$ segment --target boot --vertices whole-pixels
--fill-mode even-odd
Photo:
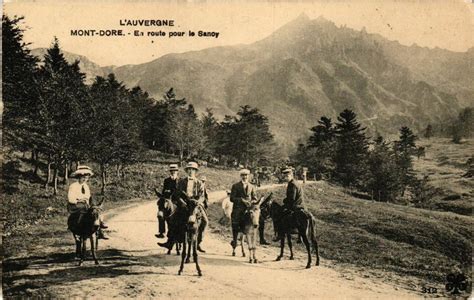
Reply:
[[[156,243],[161,247],[166,248],[169,250],[171,250],[172,244],[169,239],[168,241],[164,242],[160,242]]]
[[[103,229],[107,229],[108,227],[105,223],[101,221],[100,224],[100,228]]]
[[[205,250],[201,248],[200,243],[197,247],[197,249],[199,252],[206,253],[206,251]]]
[[[155,237],[160,238],[164,238],[165,237],[163,233],[158,233],[160,234],[155,234]]]
[[[104,234],[102,230],[99,230],[97,236],[98,239],[108,240],[109,238],[106,236]]]
[[[271,244],[264,239],[261,239],[260,242],[261,245],[269,245]]]

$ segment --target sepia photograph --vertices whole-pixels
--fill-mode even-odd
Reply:
[[[71,299],[376,299],[472,298],[474,208],[474,0],[306,0],[296,1],[208,0],[7,0],[2,3],[1,145],[2,299],[58,298]]]

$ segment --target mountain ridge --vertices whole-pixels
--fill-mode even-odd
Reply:
[[[111,71],[129,87],[138,85],[158,100],[168,88],[173,87],[179,96],[185,96],[201,113],[207,107],[212,107],[218,117],[235,113],[241,105],[249,104],[258,108],[269,117],[271,127],[278,142],[286,147],[288,151],[294,148],[299,138],[305,136],[321,115],[336,117],[339,112],[346,108],[354,109],[363,124],[369,127],[369,133],[396,133],[397,128],[404,125],[419,131],[429,123],[434,123],[457,114],[460,109],[473,104],[474,88],[471,83],[474,79],[474,51],[457,52],[441,49],[428,49],[416,45],[406,46],[394,41],[390,41],[378,34],[367,33],[364,28],[360,31],[342,26],[338,27],[332,22],[321,17],[311,20],[304,14],[280,28],[264,39],[248,45],[222,46],[175,54],[171,53],[146,63],[97,69],[88,61],[83,65],[89,68],[85,74],[99,73],[100,77]]]

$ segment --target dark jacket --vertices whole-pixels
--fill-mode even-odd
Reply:
[[[188,195],[189,198],[197,200],[201,202],[202,204],[204,201],[204,194],[205,192],[204,187],[202,183],[199,179],[195,178],[193,179],[195,182],[193,188],[192,195]],[[182,193],[186,194],[187,191],[188,177],[184,177],[186,178],[180,178],[178,182],[177,187],[172,197],[173,197],[174,201],[179,202],[179,199],[185,200],[185,197],[182,196]]]
[[[253,200],[257,200],[256,190],[255,186],[249,183],[248,184],[247,190],[245,190],[242,181],[234,184],[231,189],[230,200],[233,204],[233,208],[231,217],[236,223],[241,218],[245,211],[247,206],[245,204],[242,199],[249,201]]]
[[[283,201],[284,206],[287,208],[292,210],[300,208],[304,208],[304,193],[301,185],[294,179],[288,183],[286,197]]]
[[[175,192],[179,178],[173,179],[169,177],[164,180],[163,185],[162,193],[161,193],[163,197],[159,199],[158,204],[159,209],[162,210],[164,209],[164,205],[165,199],[171,199],[172,194]]]

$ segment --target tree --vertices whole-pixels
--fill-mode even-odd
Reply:
[[[133,94],[130,93],[121,82],[118,82],[113,74],[109,74],[107,78],[97,76],[90,89],[91,101],[93,113],[91,116],[91,121],[86,129],[89,137],[89,152],[92,159],[99,164],[101,179],[101,191],[104,195],[107,182],[107,169],[110,165],[127,163],[135,160],[137,155],[141,147],[140,138],[140,120],[139,115],[132,105]]]
[[[428,124],[424,132],[424,137],[428,139],[432,137],[433,135],[433,129],[431,124]]]
[[[274,147],[273,140],[273,136],[270,131],[267,117],[260,113],[258,109],[246,105],[240,107],[240,108],[235,119],[234,135],[238,138],[234,141],[235,148],[237,149],[236,157],[238,161],[248,167],[257,165],[261,162],[270,160],[271,154]]]
[[[357,116],[353,111],[346,109],[338,115],[336,126],[336,146],[334,160],[335,165],[334,178],[346,187],[350,187],[352,186],[359,187],[363,186],[361,181],[366,171],[366,162],[368,151],[368,142],[365,133],[366,128],[363,128],[356,120]]]
[[[415,136],[410,128],[403,126],[405,127],[400,128],[400,135],[399,140],[394,143],[394,149],[396,157],[397,166],[401,181],[401,193],[403,197],[406,188],[414,178],[413,161],[412,156],[417,154],[417,150],[416,143],[417,137]]]
[[[203,153],[208,159],[216,154],[218,145],[217,140],[217,136],[219,127],[219,123],[215,117],[212,109],[208,108],[207,107],[205,115],[204,113],[201,121],[202,125],[203,133],[205,139]]]
[[[378,201],[386,201],[395,200],[400,191],[400,177],[397,171],[397,166],[394,152],[386,141],[380,136],[374,140],[374,146],[368,157],[367,164],[368,162],[368,170],[365,190],[371,194]]]
[[[80,72],[78,60],[69,65],[60,49],[58,40],[55,39],[52,46],[48,49],[44,59],[44,64],[40,67],[39,74],[41,88],[39,94],[38,117],[38,124],[41,129],[37,132],[39,138],[37,144],[39,151],[46,154],[48,158],[48,171],[51,164],[53,167],[53,177],[54,193],[57,194],[57,182],[59,170],[68,159],[79,157],[84,147],[84,134],[82,128],[87,121],[88,112],[85,110],[84,101],[87,97],[87,90],[84,83],[85,75]],[[49,179],[49,171],[48,175],[47,186]]]
[[[4,104],[2,121],[3,131],[2,129],[4,146],[13,146],[18,149],[24,151],[35,148],[35,144],[33,138],[38,128],[37,120],[38,102],[37,65],[38,59],[31,54],[27,44],[23,40],[23,31],[19,25],[24,17],[16,17],[12,19],[5,15],[2,16],[2,91]]]
[[[166,139],[171,151],[177,152],[180,158],[180,162],[184,162],[185,155],[187,159],[198,156],[204,145],[204,138],[200,121],[198,119],[193,106],[189,104],[187,108],[182,107],[178,107],[173,110],[170,110],[168,115],[165,129],[166,133]]]
[[[307,145],[300,144],[298,147],[297,153],[295,158],[298,165],[308,166],[308,170],[319,178],[323,176],[330,177],[334,170],[334,149],[336,144],[335,141],[335,129],[330,118],[324,116],[318,121],[318,125],[311,128],[312,134],[308,140]]]

